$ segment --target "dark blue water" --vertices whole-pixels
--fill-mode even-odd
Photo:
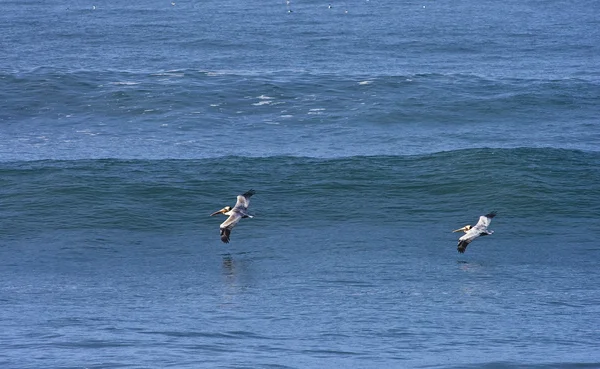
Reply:
[[[401,2],[364,1],[214,2],[193,3],[181,1],[112,3],[4,2],[0,20],[0,188],[0,366],[8,368],[382,368],[600,368],[600,243],[600,142],[599,5],[595,2]],[[240,221],[227,246],[218,239],[222,218],[208,217],[250,188],[257,190],[249,210],[256,217]],[[492,210],[499,212],[490,225],[495,234],[475,240],[463,255],[456,252],[457,229]]]

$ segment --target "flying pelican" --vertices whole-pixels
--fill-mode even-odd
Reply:
[[[210,216],[221,214],[227,215],[228,217],[220,226],[220,234],[222,242],[229,243],[231,231],[236,224],[243,218],[253,218],[246,212],[250,203],[249,198],[256,192],[252,189],[237,197],[237,201],[234,207],[227,206],[220,210],[211,214]]]
[[[457,249],[459,253],[464,253],[469,243],[481,236],[490,235],[494,233],[494,231],[488,231],[487,228],[496,214],[495,211],[480,217],[478,222],[473,228],[471,225],[467,225],[452,232],[460,232],[462,231],[466,233],[458,239],[458,244]]]

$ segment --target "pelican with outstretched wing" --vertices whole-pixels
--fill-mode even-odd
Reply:
[[[492,212],[490,213],[480,217],[478,223],[474,226],[467,225],[452,232],[460,232],[462,231],[466,233],[458,239],[458,244],[457,249],[459,253],[464,253],[467,247],[472,241],[481,236],[490,235],[495,232],[487,229],[492,219],[496,216],[496,212]]]
[[[250,201],[250,197],[255,194],[255,190],[250,190],[242,194],[237,196],[237,201],[234,207],[227,206],[220,210],[211,214],[210,216],[221,214],[227,215],[228,217],[220,226],[220,235],[222,242],[229,243],[231,231],[236,224],[243,218],[252,218],[253,216],[249,215],[247,211]]]

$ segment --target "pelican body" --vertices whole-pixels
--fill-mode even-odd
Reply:
[[[487,228],[491,222],[491,219],[495,217],[496,212],[492,212],[480,217],[478,222],[475,226],[467,225],[463,227],[453,231],[454,232],[465,232],[465,234],[459,238],[458,243],[457,249],[459,253],[464,253],[469,243],[481,236],[490,235],[495,232],[487,229]]]
[[[256,192],[254,190],[250,190],[242,194],[237,196],[237,201],[234,207],[227,206],[222,209],[211,214],[210,217],[221,213],[229,217],[220,225],[220,237],[223,243],[229,243],[231,231],[236,224],[243,218],[253,218],[247,212],[250,202],[249,198]]]

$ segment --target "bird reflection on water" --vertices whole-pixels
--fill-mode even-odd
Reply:
[[[225,280],[227,286],[232,287],[242,290],[252,287],[252,281],[253,279],[248,267],[251,261],[240,256],[246,253],[232,255],[231,253],[222,254],[222,274]]]
[[[223,255],[222,263],[223,271],[223,275],[227,277],[233,277],[234,275],[234,269],[235,267],[233,259],[230,253],[228,253]]]
[[[457,263],[460,269],[461,270],[465,272],[476,272],[482,269],[484,265],[478,262],[475,262],[463,260],[457,260]]]
[[[222,271],[223,281],[221,285],[221,299],[220,308],[229,311],[232,309],[237,310],[240,306],[239,296],[243,293],[244,287],[239,285],[237,263],[231,254],[227,253],[222,255]]]

